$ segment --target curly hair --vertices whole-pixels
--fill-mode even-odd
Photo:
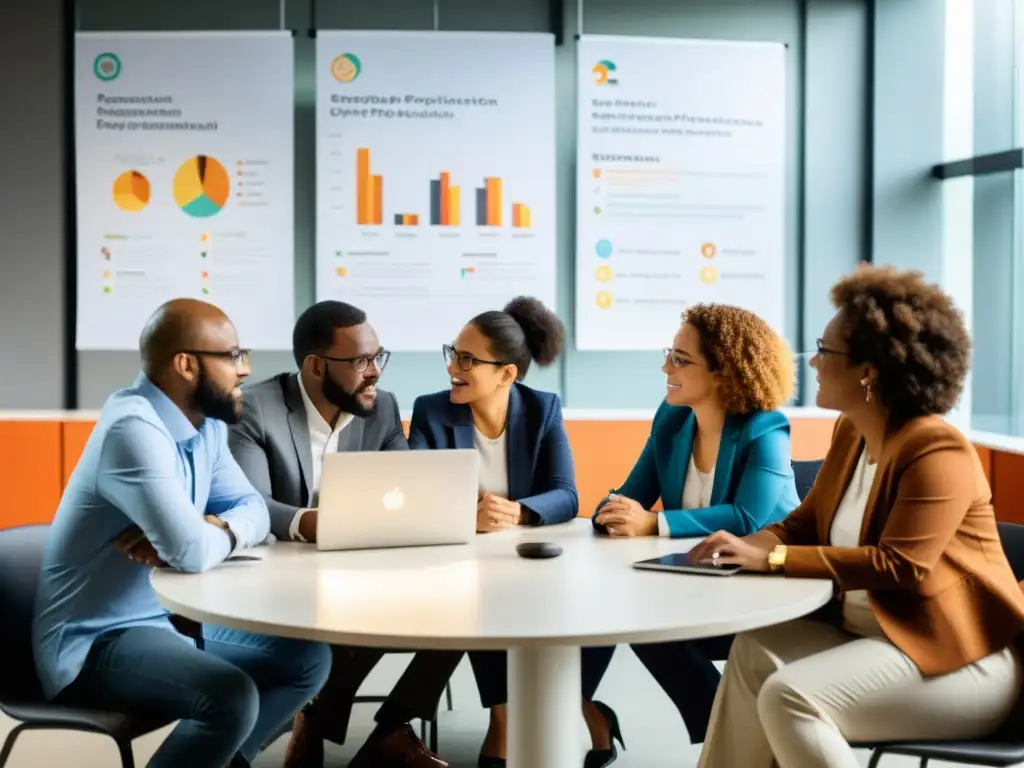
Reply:
[[[955,406],[961,394],[970,365],[972,345],[961,314],[947,294],[938,285],[927,283],[921,272],[899,270],[892,267],[864,265],[840,280],[831,289],[831,301],[840,312],[841,324],[853,364],[870,363],[878,372],[876,394],[895,422],[903,422],[922,415],[947,413]]]
[[[718,392],[722,405],[730,413],[746,413],[755,410],[776,410],[792,397],[795,384],[795,362],[786,340],[772,330],[766,322],[752,312],[738,307],[720,304],[698,304],[687,309],[682,316],[683,323],[693,326],[700,338],[701,352],[718,384]]]

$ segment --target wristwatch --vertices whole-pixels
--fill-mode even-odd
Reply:
[[[781,544],[776,546],[769,552],[768,559],[769,569],[771,573],[780,573],[784,570],[787,552],[786,545]]]

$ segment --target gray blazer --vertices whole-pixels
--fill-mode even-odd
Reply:
[[[307,417],[296,374],[281,374],[243,389],[245,406],[242,419],[229,430],[229,444],[232,454],[251,483],[266,499],[270,513],[272,533],[280,540],[289,540],[289,528],[298,509],[307,506],[312,478],[312,454]],[[377,412],[365,418],[356,418],[340,433],[338,451],[408,450],[408,444],[402,426],[397,400],[392,393],[377,389]]]

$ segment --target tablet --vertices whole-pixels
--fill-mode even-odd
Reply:
[[[737,565],[716,565],[696,563],[691,563],[688,552],[664,555],[660,557],[634,562],[633,566],[638,569],[676,572],[718,576],[730,576],[741,570],[743,566]]]

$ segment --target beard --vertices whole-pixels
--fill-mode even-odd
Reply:
[[[196,388],[193,398],[195,407],[204,417],[220,420],[228,424],[235,424],[241,419],[241,407],[230,391],[226,392],[218,389],[207,375],[204,368],[200,366]]]
[[[353,392],[348,392],[335,381],[331,375],[329,369],[325,367],[325,374],[322,384],[322,391],[324,396],[330,403],[344,412],[360,418],[364,418],[376,412],[376,398],[370,406],[365,405],[358,399],[358,395],[369,387],[376,385],[377,380],[364,380]]]

